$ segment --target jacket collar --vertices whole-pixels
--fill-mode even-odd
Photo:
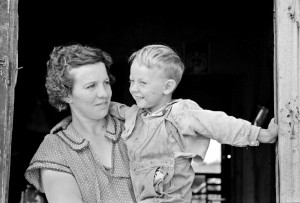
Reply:
[[[67,129],[59,132],[56,134],[73,149],[76,150],[82,150],[88,146],[89,145],[89,141],[82,137],[77,131],[70,122],[70,125],[68,125]],[[121,129],[121,124],[119,120],[109,115],[106,116],[107,121],[106,138],[110,140],[110,141],[114,143],[118,141],[120,139]]]
[[[158,110],[154,112],[150,112],[148,109],[144,109],[144,110],[146,113],[145,117],[157,117],[162,116],[170,109],[173,104],[178,102],[183,99],[175,99],[177,100],[173,100],[168,103],[164,106]]]

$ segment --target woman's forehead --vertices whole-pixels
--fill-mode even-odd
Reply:
[[[73,77],[75,81],[82,81],[80,82],[89,81],[93,81],[104,80],[109,77],[108,76],[106,68],[104,64],[105,63],[100,62],[100,63],[84,65],[77,68],[72,69],[69,73]]]

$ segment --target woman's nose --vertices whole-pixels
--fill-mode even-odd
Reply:
[[[100,85],[97,92],[97,96],[101,98],[102,97],[107,97],[108,95],[108,93],[105,87],[101,85],[101,87]]]

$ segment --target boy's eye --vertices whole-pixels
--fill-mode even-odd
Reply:
[[[140,84],[144,85],[148,84],[146,82],[142,81],[140,81]]]
[[[107,80],[109,81],[105,81],[105,84],[110,85],[111,83],[111,81]]]

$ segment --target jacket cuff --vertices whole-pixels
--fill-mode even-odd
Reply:
[[[248,140],[249,140],[249,145],[252,146],[259,146],[259,141],[257,139],[259,132],[261,128],[262,127],[255,126],[253,125],[252,124],[251,129]]]

